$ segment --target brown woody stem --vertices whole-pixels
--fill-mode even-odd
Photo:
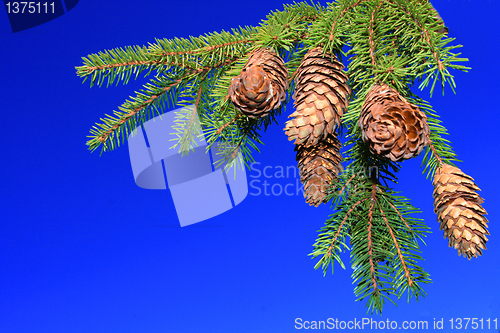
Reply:
[[[402,7],[397,3],[390,0],[385,0],[393,4],[399,6],[400,10],[404,12],[413,19],[414,23],[421,29],[424,36],[424,38],[426,42],[429,46],[438,65],[438,69],[443,72],[444,66],[439,57],[434,49],[432,44],[430,40],[429,31],[422,26],[418,21],[410,12],[406,11],[404,7]]]
[[[327,257],[331,257],[331,253],[333,249],[335,243],[345,222],[349,216],[355,208],[357,206],[367,200],[369,199],[365,199],[357,202],[352,206],[346,214],[339,227],[327,251],[326,255]]]
[[[114,64],[110,64],[98,66],[84,66],[78,67],[78,72],[77,74],[81,73],[85,73],[85,75],[89,75],[93,73],[94,71],[121,67],[125,66],[142,65],[150,65],[161,64],[161,61],[157,60],[145,60],[141,61],[132,61]]]
[[[235,159],[241,147],[242,141],[240,141],[237,146],[236,148],[231,155],[231,160]]]
[[[288,80],[290,84],[292,82],[297,74],[298,70],[299,70],[300,66],[299,66],[290,77]]]
[[[376,61],[374,53],[375,53],[375,43],[373,39],[374,33],[373,26],[374,28],[375,20],[375,15],[382,5],[383,2],[380,2],[378,7],[373,10],[370,21],[369,28],[369,35],[370,51],[370,55],[372,62],[373,67],[375,68],[377,64]]]
[[[117,121],[117,123],[112,127],[96,138],[102,143],[106,143],[105,142],[108,138],[116,129],[122,125],[128,120],[133,117],[141,110],[148,105],[152,104],[155,100],[174,87],[181,82],[181,78],[168,86],[163,88],[162,92],[156,95],[151,96],[148,100],[144,101],[140,106],[133,109],[127,114]]]
[[[332,41],[334,37],[334,32],[337,21],[340,17],[344,16],[345,13],[351,9],[355,7],[364,1],[366,0],[358,0],[357,2],[345,8],[340,14],[334,21],[330,30],[329,40]]]
[[[338,196],[340,196],[343,192],[345,189],[355,177],[355,176],[359,175],[359,173],[357,174],[353,174],[351,177],[341,189],[338,193]]]
[[[410,273],[407,267],[403,256],[401,252],[401,250],[392,230],[386,217],[382,210],[381,210],[379,206],[379,210],[384,220],[389,231],[398,253],[398,257],[400,258],[405,274],[405,276],[408,281],[410,288],[413,284],[413,280],[411,278]]]
[[[197,112],[198,106],[201,98],[202,92],[202,86],[201,83],[198,91],[197,98],[195,104],[195,112]],[[193,118],[194,116],[194,112],[192,117]]]
[[[413,232],[413,231],[409,225],[408,225],[406,221],[403,217],[399,210],[391,203],[389,201],[389,205],[393,208],[400,218],[404,223],[406,227],[411,231],[409,232]],[[383,193],[383,191],[379,188],[376,189],[381,193]]]
[[[250,42],[250,40],[249,39],[245,39],[243,40],[242,40],[215,45],[198,49],[190,51],[167,52],[157,54],[160,56],[185,55],[190,55],[200,53],[206,51],[211,51],[215,49],[237,44],[246,43]]]
[[[375,277],[375,266],[373,258],[372,230],[371,232],[372,227],[373,211],[376,199],[375,198],[375,193],[376,185],[374,182],[372,185],[372,193],[371,204],[369,209],[368,220],[368,249],[370,268],[371,279],[373,283],[374,294],[378,291],[377,284]]]
[[[235,121],[241,117],[242,116],[241,112],[240,114],[236,115],[233,119],[225,124],[219,128],[217,129],[216,134],[219,135],[220,135],[221,132]]]
[[[429,143],[428,143],[431,150],[433,154],[437,160],[439,164],[438,167],[441,167],[443,163],[444,164],[445,164],[442,159],[437,152],[430,138],[427,139],[429,139]]]

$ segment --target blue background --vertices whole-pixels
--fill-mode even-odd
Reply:
[[[89,152],[85,144],[90,127],[140,89],[146,78],[115,87],[90,89],[75,73],[74,66],[81,66],[81,57],[102,50],[129,45],[145,45],[157,38],[188,37],[244,25],[257,25],[271,10],[282,9],[282,1],[121,1],[82,1],[68,13],[43,25],[13,35],[5,11],[0,10],[1,159],[0,288],[0,332],[292,332],[295,319],[324,320],[330,317],[345,321],[366,318],[365,302],[355,302],[350,268],[343,270],[337,264],[334,275],[312,269],[316,261],[307,256],[330,210],[329,206],[309,207],[300,196],[249,195],[239,206],[215,218],[181,229],[169,191],[141,189],[134,184],[127,146],[102,155]],[[439,90],[430,99],[428,89],[421,93],[441,116],[464,172],[474,177],[484,197],[492,234],[482,257],[468,261],[449,248],[433,212],[432,183],[421,174],[420,157],[403,163],[398,190],[411,199],[433,231],[426,239],[427,246],[422,246],[423,264],[434,282],[423,287],[429,295],[419,301],[400,299],[397,307],[389,303],[375,320],[425,320],[442,319],[449,329],[449,319],[459,317],[500,318],[499,288],[500,256],[498,142],[498,19],[500,11],[496,0],[432,0],[462,49],[463,57],[469,58],[470,73],[454,71],[457,95],[447,86],[444,98]],[[281,130],[292,105],[276,125],[263,134],[265,145],[255,157],[260,168],[296,166],[293,146]],[[269,184],[296,184],[296,177],[268,179]],[[248,171],[249,180],[258,172]]]

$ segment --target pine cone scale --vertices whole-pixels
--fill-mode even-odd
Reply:
[[[267,116],[271,110],[278,109],[286,97],[286,90],[288,90],[288,72],[282,59],[277,56],[274,52],[266,49],[258,49],[251,54],[240,75],[232,79],[231,87],[229,87],[228,94],[236,108],[244,114],[252,118],[259,118]]]
[[[286,122],[285,133],[294,144],[314,145],[333,133],[340,124],[341,117],[347,107],[350,91],[347,82],[348,78],[342,71],[343,65],[333,56],[328,53],[323,56],[323,50],[318,47],[308,51],[296,72],[296,88],[293,95],[296,111],[288,117],[293,118]],[[305,121],[293,121],[301,118]]]
[[[316,206],[326,201],[327,189],[342,171],[342,157],[340,153],[341,143],[337,138],[335,133],[320,141],[315,145],[298,144],[295,148],[297,154],[296,158],[298,162],[298,167],[302,184],[304,185],[304,195],[308,204]]]
[[[470,176],[466,175],[459,169],[451,165],[443,164],[436,172],[433,182],[435,188],[433,192],[435,211],[438,217],[440,224],[440,230],[444,230],[444,237],[449,239],[449,246],[457,249],[459,255],[463,254],[469,259],[482,254],[481,250],[486,249],[487,235],[489,235],[487,228],[487,224],[488,220],[484,217],[486,211],[481,205],[484,200],[476,193],[479,189]]]
[[[428,143],[430,131],[426,121],[427,117],[419,108],[411,104],[395,90],[384,84],[375,84],[367,95],[359,117],[358,125],[362,130],[362,140],[368,144],[372,153],[391,160],[397,162],[417,156]]]

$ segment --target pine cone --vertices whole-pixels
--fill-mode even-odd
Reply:
[[[459,256],[463,254],[469,259],[482,254],[482,249],[486,249],[487,234],[489,235],[487,228],[487,220],[483,215],[487,214],[486,210],[480,205],[485,201],[475,192],[480,190],[474,182],[473,178],[463,173],[459,168],[445,164],[436,170],[433,182],[434,186],[434,192],[433,192],[435,212],[438,216],[438,220],[440,223],[440,230],[444,230],[444,237],[449,239],[449,247],[454,247],[458,252]]]
[[[314,146],[310,145],[300,144],[295,146],[296,156],[298,163],[298,167],[302,184],[304,184],[304,195],[306,198],[306,202],[317,207],[321,203],[326,202],[326,191],[334,179],[336,179],[343,169],[341,163],[343,159],[340,153],[341,144],[335,133],[328,135],[325,139],[320,141]]]
[[[285,65],[283,60],[274,52],[267,49],[261,48],[253,52],[245,66],[247,68],[253,66],[259,66],[263,67],[264,71],[268,74],[273,82],[281,87],[283,91],[283,101],[285,98],[285,94],[289,87],[288,78],[288,71]]]
[[[266,117],[270,111],[278,108],[285,99],[288,88],[288,72],[282,59],[273,52],[265,49],[258,49],[251,54],[241,73],[233,79],[228,91],[228,94],[236,107],[244,114],[252,118]]]
[[[334,55],[327,53],[323,57],[323,51],[320,47],[309,50],[297,70],[296,85],[294,96],[296,111],[289,116],[294,118],[286,122],[285,133],[290,141],[294,140],[294,144],[306,144],[313,145],[335,132],[341,121],[341,117],[346,109],[348,104],[351,91],[347,84],[348,78],[342,71],[343,66]]]
[[[362,130],[362,138],[364,142],[369,144],[371,152],[381,157],[384,157],[396,162],[411,158],[417,156],[428,143],[430,131],[425,113],[420,111],[418,107],[410,103],[395,90],[384,84],[376,84],[368,93],[361,111],[358,124]]]

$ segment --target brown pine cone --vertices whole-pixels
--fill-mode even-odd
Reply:
[[[261,66],[275,84],[277,84],[283,93],[283,101],[286,93],[289,87],[288,76],[288,71],[285,65],[283,60],[273,51],[263,48],[261,48],[254,51],[250,57],[245,67],[246,68],[253,66]]]
[[[277,109],[286,98],[286,90],[288,90],[288,72],[282,59],[277,56],[274,52],[264,49],[259,49],[252,53],[239,76],[233,78],[228,91],[230,97],[236,108],[246,115],[252,118],[258,118],[267,116],[271,110]]]
[[[417,156],[428,143],[430,131],[425,113],[421,111],[418,107],[410,103],[395,90],[384,84],[376,84],[367,95],[361,111],[358,124],[362,130],[362,138],[364,142],[369,144],[371,152],[381,157],[388,158],[393,161],[397,162]]]
[[[327,189],[343,170],[342,163],[342,157],[340,153],[341,145],[334,132],[314,146],[301,144],[295,146],[296,155],[301,181],[304,186],[304,195],[306,198],[306,202],[317,207],[321,203],[326,202]]]
[[[458,252],[459,256],[463,254],[466,258],[476,257],[482,254],[482,250],[486,249],[487,235],[489,235],[487,223],[488,221],[484,216],[488,212],[480,205],[485,201],[475,192],[480,190],[474,182],[472,177],[465,174],[458,168],[444,163],[441,167],[436,170],[433,182],[435,188],[433,192],[435,212],[438,216],[438,220],[440,223],[440,230],[444,230],[444,237],[449,239],[449,247],[454,247]]]
[[[294,144],[306,144],[313,145],[335,132],[336,128],[340,125],[342,116],[347,107],[351,90],[347,84],[348,78],[342,70],[343,66],[334,55],[327,53],[323,57],[323,50],[319,47],[308,51],[297,70],[295,91],[293,96],[296,109],[289,117],[294,118],[286,122],[285,133]]]

